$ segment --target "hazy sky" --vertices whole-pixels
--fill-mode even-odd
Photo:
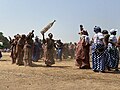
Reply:
[[[111,30],[109,29],[115,28],[120,29],[120,0],[0,0],[0,31],[1,31],[7,36],[12,36],[18,33],[23,34],[25,33],[26,34],[33,29],[35,30],[35,35],[39,36],[40,38],[42,37],[40,33],[41,29],[49,23],[55,19],[57,21],[56,22],[52,28],[46,33],[46,35],[50,32],[52,32],[54,34],[54,38],[57,39],[62,39],[63,42],[68,42],[73,41],[71,42],[78,41],[79,39],[79,34],[78,36],[79,29],[79,25],[82,24],[84,25],[85,29],[87,29],[90,35],[91,38],[94,33],[93,31],[93,27],[96,25],[97,25],[104,29]],[[120,34],[120,31],[118,31],[118,34]]]

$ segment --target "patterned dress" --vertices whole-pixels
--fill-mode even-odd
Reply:
[[[26,66],[32,66],[32,56],[33,52],[32,54],[33,46],[33,40],[32,39],[28,39],[25,43],[23,50],[24,50],[24,57],[23,58],[25,67]]]
[[[84,38],[81,38],[77,45],[76,50],[76,63],[75,63],[77,67],[78,65],[80,69],[89,69],[90,68],[89,55],[89,50],[90,46],[89,41],[89,37],[85,35],[84,34]]]
[[[54,40],[52,39],[47,38],[46,41],[44,51],[44,58],[45,64],[48,66],[52,66],[50,65],[55,64],[54,57],[54,50],[55,52],[54,45]]]
[[[16,48],[16,57],[17,55],[16,60],[16,64],[19,65],[23,65],[24,64],[23,61],[24,52],[23,49],[25,42],[26,41],[22,38],[20,38],[17,43]]]
[[[40,53],[41,43],[36,41],[35,40],[33,47],[33,53],[32,60],[36,62],[40,59]]]
[[[16,51],[17,39],[13,39],[10,43],[11,43],[11,53],[10,57],[12,58],[12,64],[16,63]]]
[[[107,49],[104,48],[104,45],[102,39],[105,37],[101,34],[103,33],[98,33],[94,35],[93,40],[94,38],[94,43],[92,45],[92,67],[93,71],[101,71],[101,72],[105,70],[106,63],[108,56]]]
[[[119,60],[119,51],[118,51],[116,46],[114,45],[117,43],[117,39],[114,35],[110,35],[109,41],[112,42],[108,44],[108,49],[110,58],[109,56],[109,67],[114,68],[118,68]]]

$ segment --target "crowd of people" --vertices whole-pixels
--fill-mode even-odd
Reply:
[[[94,72],[100,72],[104,73],[106,70],[110,71],[111,69],[115,69],[115,71],[119,71],[118,67],[119,63],[119,57],[120,41],[120,36],[118,40],[116,36],[117,30],[115,29],[111,29],[110,31],[110,35],[109,32],[106,30],[100,30],[102,29],[98,26],[95,26],[94,28],[94,32],[95,34],[92,39],[92,40],[89,39],[89,35],[87,31],[85,30],[84,29],[82,25],[80,25],[80,30],[81,28],[79,35],[80,33],[80,40],[77,45],[76,52],[76,65],[81,69],[89,69],[91,68],[90,65],[89,57],[90,59],[89,53],[91,48],[92,60],[92,68]]]
[[[18,35],[20,34],[15,35],[13,39],[10,37],[11,51],[12,64],[16,64],[20,66],[20,65],[31,66],[32,66],[32,62],[38,62],[38,60],[42,60],[43,59],[47,67],[48,65],[49,67],[53,64],[55,64],[55,60],[60,61],[64,60],[62,59],[67,59],[69,58],[74,59],[75,57],[76,42],[75,44],[72,44],[72,42],[68,43],[61,43],[63,42],[59,39],[60,40],[54,40],[53,38],[53,34],[51,33],[48,34],[48,38],[46,38],[44,37],[44,33],[42,34],[43,38],[42,40],[40,39],[36,36],[34,41],[33,39],[34,35],[34,31],[31,32],[30,31],[28,35],[22,34],[23,35]]]
[[[48,34],[48,38],[45,38],[45,33],[41,33],[43,37],[44,38],[40,39],[36,36],[34,41],[33,39],[34,35],[34,31],[33,29],[31,33],[30,31],[28,35],[22,34],[23,35],[18,35],[20,34],[15,35],[13,39],[10,37],[9,36],[11,47],[11,52],[12,64],[30,66],[32,66],[33,61],[34,62],[39,62],[37,61],[43,59],[47,67],[49,67],[54,64],[55,64],[55,60],[61,61],[68,58],[75,59],[75,65],[79,67],[81,69],[91,69],[91,67],[94,72],[100,72],[104,73],[106,70],[111,71],[109,70],[115,69],[115,71],[119,71],[118,67],[119,63],[119,59],[120,43],[120,37],[117,39],[116,35],[117,31],[116,29],[111,29],[110,31],[106,30],[102,30],[99,26],[95,26],[93,31],[95,33],[91,40],[90,41],[89,34],[83,27],[83,25],[80,25],[80,31],[79,33],[80,39],[78,43],[74,43],[74,45],[72,42],[68,43],[63,43],[60,39],[58,40],[53,39],[53,34],[51,33]],[[92,61],[92,67],[90,64],[90,56]]]

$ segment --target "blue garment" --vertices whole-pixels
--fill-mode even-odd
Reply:
[[[58,57],[57,58],[61,60],[62,60],[62,48],[58,48],[57,51],[57,55]]]
[[[58,40],[56,44],[57,56],[56,60],[57,59],[63,60],[62,59],[62,54],[63,42],[62,44],[61,40]]]
[[[39,60],[40,56],[40,43],[39,42],[35,42],[34,44],[33,53],[32,60],[36,62]]]
[[[104,71],[107,63],[107,60],[108,56],[107,49],[101,52],[98,52],[97,48],[98,49],[100,47],[104,47],[102,46],[104,45],[99,45],[93,44],[92,47],[92,69],[95,71]],[[98,47],[98,46],[99,46],[99,47]]]
[[[118,68],[119,60],[119,52],[116,47],[113,46],[111,47],[108,46],[108,50],[110,58],[109,56],[109,67],[114,68]]]

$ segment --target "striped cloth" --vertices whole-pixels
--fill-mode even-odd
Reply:
[[[108,61],[109,53],[108,55],[108,51],[106,48],[104,51],[100,52],[97,51],[98,47],[99,48],[105,47],[104,46],[100,44],[101,45],[93,44],[92,47],[92,69],[95,71],[104,71]]]
[[[110,58],[109,56],[109,67],[114,68],[118,68],[119,60],[119,52],[116,47],[112,46],[114,47],[109,47],[108,45],[108,50]]]

